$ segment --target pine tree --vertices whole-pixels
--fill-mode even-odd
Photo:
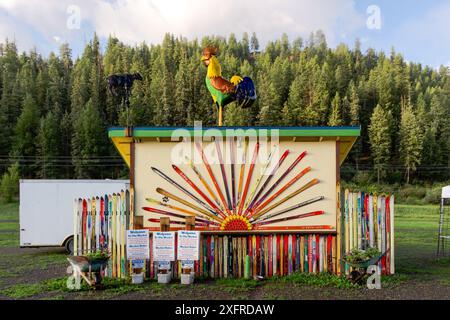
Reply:
[[[3,48],[3,55],[1,56],[2,74],[2,86],[0,102],[0,148],[2,154],[6,155],[10,152],[12,143],[12,132],[20,112],[22,100],[22,93],[18,74],[20,70],[20,64],[16,44],[7,40]]]
[[[30,95],[27,95],[24,102],[24,106],[20,116],[15,127],[14,132],[13,144],[11,154],[15,158],[19,159],[24,163],[24,167],[22,171],[24,177],[34,177],[36,153],[36,142],[37,130],[39,126],[39,114],[36,103]]]
[[[341,126],[343,123],[341,113],[341,100],[339,94],[339,92],[337,92],[332,102],[332,110],[328,123],[329,126]]]
[[[190,72],[189,67],[189,63],[185,52],[182,56],[177,73],[175,77],[175,81],[176,91],[175,95],[174,116],[174,124],[177,126],[187,126],[188,113],[191,108],[190,105],[192,100],[191,95],[192,94]]]
[[[254,31],[251,37],[250,44],[250,51],[254,54],[258,52],[259,50],[259,41],[257,37],[255,32]]]
[[[160,55],[155,61],[152,70],[152,79],[150,87],[151,93],[151,102],[155,109],[153,123],[157,126],[168,126],[173,124],[173,108],[174,100],[173,95],[174,91],[172,78],[169,70],[164,62],[164,55]]]
[[[421,154],[423,147],[423,137],[421,129],[418,120],[415,115],[412,109],[411,105],[408,104],[402,111],[399,136],[400,136],[400,156],[406,168],[406,183],[410,183],[410,179],[411,171],[416,171],[416,166],[420,164],[421,160]]]
[[[268,77],[263,75],[259,78],[260,92],[259,101],[260,111],[258,119],[258,124],[262,126],[273,126],[280,123],[281,110],[278,96],[273,84],[269,81]]]
[[[283,111],[284,125],[294,126],[299,124],[299,118],[302,107],[304,105],[302,99],[303,95],[302,93],[304,90],[303,85],[303,80],[301,76],[297,76],[292,83],[290,87],[290,91],[288,99],[284,106]]]
[[[62,139],[62,134],[60,126],[61,118],[59,105],[55,105],[53,109],[49,111],[45,117],[41,118],[40,122],[39,131],[37,137],[37,152],[39,160],[39,177],[44,179],[48,178],[53,179],[59,178],[61,173],[59,165],[62,164],[57,160],[64,160],[64,154],[60,148],[63,142]]]
[[[448,117],[449,111],[446,111],[444,106],[441,100],[438,95],[432,97],[430,104],[430,112],[429,112],[431,121],[430,128],[434,130],[436,142],[439,147],[436,154],[437,162],[436,164],[447,165],[449,160],[448,159],[448,141],[450,138],[450,128],[449,121],[447,121]]]
[[[372,156],[377,174],[377,182],[380,183],[380,180],[383,176],[387,165],[390,159],[391,140],[390,131],[390,124],[392,115],[391,115],[390,111],[386,111],[379,105],[377,105],[372,114],[369,129],[370,147],[371,145]]]
[[[105,147],[108,143],[103,122],[100,113],[95,107],[92,101],[90,99],[85,108],[81,111],[74,124],[72,143],[72,152],[75,175],[78,178],[101,178],[104,170],[105,172],[105,166],[101,164],[101,160],[105,155]]]
[[[250,111],[238,107],[236,103],[231,103],[225,108],[224,119],[224,125],[229,126],[245,126],[249,124],[246,121],[248,117],[247,113]]]
[[[61,91],[62,89],[61,96],[62,101],[61,104],[61,111],[63,112],[70,111],[70,100],[72,84],[72,73],[73,69],[72,52],[68,44],[62,44],[60,48],[59,57],[62,67],[62,86]]]
[[[352,126],[356,126],[360,124],[360,102],[356,87],[355,86],[353,82],[350,83],[349,91],[350,97],[349,101],[350,105],[349,107],[350,123]]]
[[[241,58],[246,59],[250,58],[249,57],[250,49],[250,42],[249,37],[247,32],[244,32],[242,37],[241,46],[242,50],[241,54]],[[245,59],[244,61],[246,61]]]

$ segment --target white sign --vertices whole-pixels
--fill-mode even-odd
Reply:
[[[181,268],[184,269],[194,269],[195,265],[194,261],[192,260],[184,260],[186,261],[181,261]]]
[[[189,260],[193,261],[194,260],[199,260],[199,253],[200,235],[200,231],[191,231],[183,230],[178,232],[177,258],[182,261]]]
[[[140,269],[144,268],[145,264],[145,260],[140,259],[138,260],[132,260],[131,262],[133,270],[134,269]]]
[[[149,234],[148,230],[127,230],[127,243],[126,241],[127,259],[130,260],[140,260],[149,259]]]
[[[154,261],[175,261],[175,232],[153,232],[153,249]]]
[[[158,270],[170,270],[171,268],[170,261],[162,261],[158,262]]]

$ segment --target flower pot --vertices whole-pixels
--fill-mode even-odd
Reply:
[[[186,285],[190,285],[194,283],[195,275],[195,273],[191,273],[187,274],[181,274],[181,284]]]
[[[166,284],[170,283],[171,279],[171,274],[169,273],[164,274],[160,273],[158,273],[158,283],[165,284]]]
[[[144,273],[140,273],[138,274],[132,274],[131,276],[132,284],[142,284],[144,281]]]

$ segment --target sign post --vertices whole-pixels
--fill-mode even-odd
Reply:
[[[148,230],[127,230],[127,234],[126,245],[127,259],[131,261],[132,271],[132,283],[142,283],[144,279],[144,275],[142,271],[144,267],[146,260],[150,258],[149,255],[149,234]]]
[[[177,258],[181,263],[182,270],[181,279],[181,284],[191,284],[194,282],[195,274],[194,269],[195,261],[199,261],[199,253],[200,233],[197,231],[193,231],[195,224],[195,217],[186,217],[186,231],[179,231],[178,234]]]
[[[171,262],[175,260],[175,233],[169,231],[170,226],[170,222],[169,218],[164,217],[160,219],[160,223],[161,231],[153,233],[153,249],[154,259],[158,264],[158,282],[166,284],[170,282],[171,278]]]

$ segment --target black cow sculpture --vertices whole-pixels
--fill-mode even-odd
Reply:
[[[120,97],[121,103],[123,99],[127,107],[129,104],[129,99],[134,81],[141,81],[143,80],[142,76],[138,73],[132,74],[118,74],[110,75],[107,79],[108,83],[108,87],[111,94],[116,97]]]

